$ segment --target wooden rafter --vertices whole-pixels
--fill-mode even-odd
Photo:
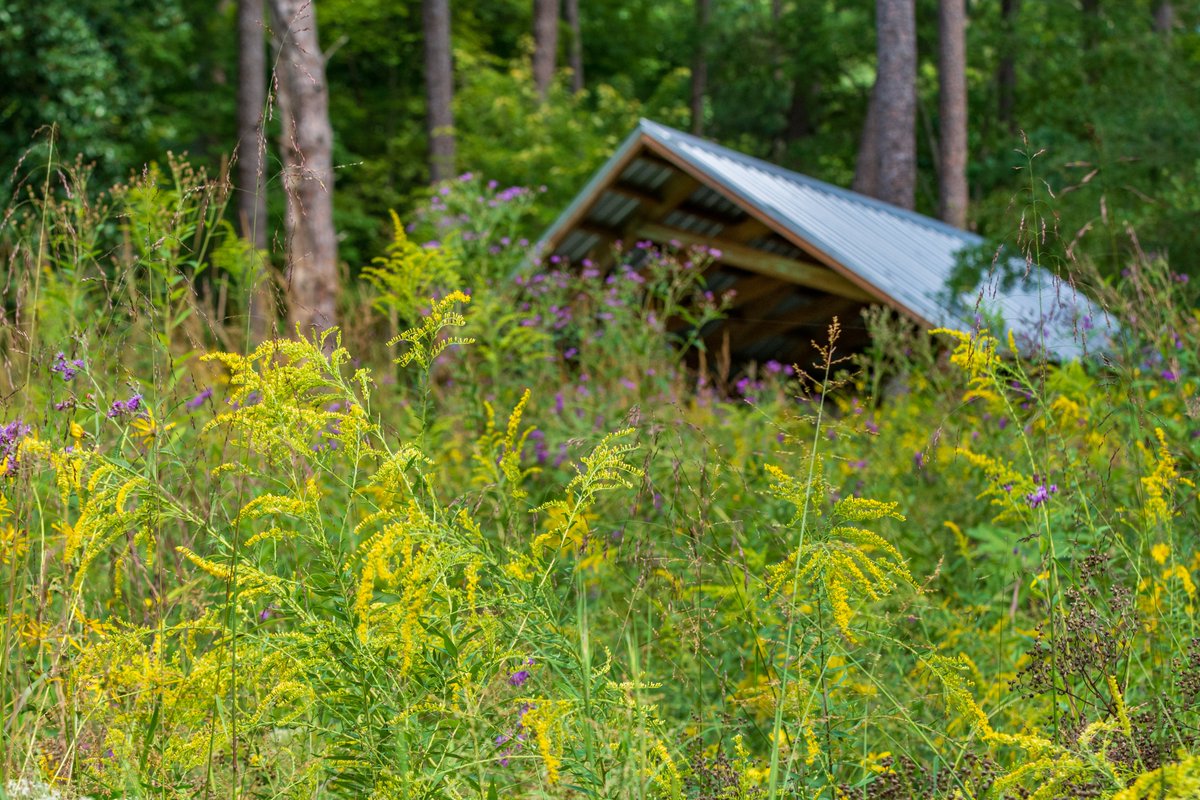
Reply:
[[[822,266],[768,253],[717,237],[710,237],[669,227],[658,223],[645,223],[637,227],[634,235],[640,239],[646,239],[659,243],[678,242],[685,246],[706,246],[718,249],[722,252],[720,260],[731,265],[790,283],[861,301],[869,301],[873,299],[868,293],[842,276]]]

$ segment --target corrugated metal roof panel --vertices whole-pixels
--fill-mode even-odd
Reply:
[[[621,174],[620,181],[652,193],[658,190],[671,177],[672,171],[668,166],[641,158],[635,158]]]
[[[638,206],[639,202],[635,199],[622,196],[612,192],[604,192],[588,214],[587,219],[615,230],[619,229],[621,225]]]

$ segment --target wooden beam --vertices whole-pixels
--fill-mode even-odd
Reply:
[[[686,246],[705,246],[719,249],[722,254],[720,260],[731,265],[793,284],[819,290],[843,297],[869,302],[875,300],[871,295],[847,279],[824,267],[768,253],[717,237],[709,237],[655,223],[645,223],[637,227],[635,234],[636,238],[662,243],[677,241]]]
[[[752,216],[748,216],[740,222],[724,229],[721,233],[721,238],[731,242],[743,243],[771,233],[771,229],[758,219]]]

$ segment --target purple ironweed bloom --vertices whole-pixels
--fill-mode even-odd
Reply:
[[[1189,277],[1187,274],[1179,273],[1174,276],[1175,281],[1181,284],[1187,284],[1189,281]]]
[[[564,400],[563,395],[560,391],[555,394],[555,412],[560,415],[564,412]]]
[[[621,378],[620,382],[623,387],[631,391],[637,388],[637,384],[633,381],[627,378]]]
[[[114,401],[111,405],[107,413],[107,418],[114,418],[126,414],[130,414],[138,412],[141,408],[141,402],[143,397],[140,393],[136,393],[125,401]]]
[[[258,615],[260,621],[266,621],[272,616],[275,609],[273,605],[267,605]]]
[[[1178,373],[1172,370],[1169,369],[1162,371],[1161,376],[1163,379],[1172,382],[1178,380]]]
[[[1026,500],[1031,509],[1035,509],[1048,500],[1050,495],[1057,493],[1058,489],[1057,484],[1050,484],[1048,488],[1045,484],[1039,484],[1035,491],[1026,495]]]
[[[73,398],[69,398],[63,401],[55,403],[53,407],[59,411],[67,410],[75,407],[75,402]]]
[[[202,406],[213,394],[213,390],[211,388],[207,388],[186,402],[186,408],[193,410]]]
[[[783,367],[781,363],[775,360],[769,360],[763,365],[768,374],[777,375],[783,371]]]
[[[0,466],[4,468],[0,475],[10,475],[15,472],[17,465],[17,451],[20,439],[31,430],[30,426],[24,424],[21,420],[17,419],[7,425],[0,426]]]
[[[874,435],[879,433],[879,428],[877,423],[873,419],[865,421],[865,427],[868,432]]]
[[[917,470],[922,470],[925,465],[925,455],[923,451],[915,451],[913,458],[914,464]]]
[[[78,359],[72,360],[68,360],[63,352],[59,351],[56,356],[54,364],[51,367],[51,371],[60,374],[64,382],[70,382],[85,366],[84,361]]]
[[[510,674],[508,681],[513,687],[522,687],[531,676],[531,673],[527,670],[523,669]]]

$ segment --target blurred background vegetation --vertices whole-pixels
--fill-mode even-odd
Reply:
[[[574,37],[565,20],[558,37],[557,80],[542,104],[532,81],[533,7],[529,0],[456,0],[451,4],[457,170],[477,172],[504,185],[547,186],[528,232],[551,219],[642,115],[682,127],[689,124],[690,70],[700,51],[708,63],[701,129],[705,136],[812,176],[849,186],[874,75],[874,3],[870,0],[721,0],[710,5],[708,25],[698,25],[696,4],[624,0],[582,3],[579,12],[583,89],[577,93],[569,66]],[[1118,270],[1127,226],[1137,231],[1144,249],[1170,256],[1177,271],[1194,272],[1197,232],[1187,221],[1200,204],[1196,181],[1200,154],[1194,88],[1200,80],[1200,13],[1192,3],[1151,0],[968,2],[967,59],[971,225],[986,236],[1011,239],[1021,217],[1011,212],[1014,197],[1030,187],[1019,150],[1046,151],[1037,174],[1055,194],[1065,242],[1087,228],[1082,247],[1108,273]],[[5,170],[9,188],[34,168],[43,125],[59,125],[62,151],[96,162],[96,184],[108,186],[173,150],[217,175],[236,144],[237,4],[233,1],[169,0],[148,4],[125,0],[0,1],[0,152],[8,165],[27,154],[22,168]],[[414,0],[319,0],[320,40],[326,56],[337,187],[335,209],[341,259],[355,269],[388,242],[387,208],[406,216],[428,193],[429,178],[421,3]],[[937,213],[938,3],[922,0],[917,5],[918,71],[918,211]],[[284,202],[278,186],[268,186],[271,214],[281,219]],[[278,175],[280,159],[268,149],[267,175]],[[272,115],[266,138],[278,141],[278,115]]]

